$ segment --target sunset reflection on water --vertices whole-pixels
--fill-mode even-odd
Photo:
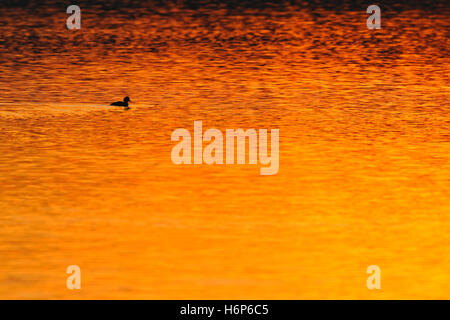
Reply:
[[[0,9],[0,153],[0,298],[16,298],[256,299],[449,298],[450,286],[449,206],[450,149],[448,8],[429,12],[415,9],[383,12],[381,30],[367,30],[365,8],[355,11],[308,10],[295,6],[278,9],[249,8],[230,12],[225,7],[192,9],[173,6],[149,10],[133,9],[105,12],[95,7],[82,8],[82,29],[74,32],[65,28],[66,12],[57,7],[35,12],[25,9]],[[171,132],[177,128],[193,129],[193,120],[203,120],[203,128],[257,128],[280,129],[280,169],[276,176],[261,176],[255,165],[174,165],[171,160]],[[66,267],[75,264],[82,268],[82,291],[66,289]],[[382,290],[367,290],[367,266],[376,264],[382,269]],[[129,111],[107,105],[128,95],[133,102]]]

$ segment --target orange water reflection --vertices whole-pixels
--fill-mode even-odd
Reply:
[[[0,149],[2,156],[0,163],[0,298],[155,298],[159,299],[232,298],[261,299],[298,298],[450,298],[449,218],[450,168],[448,36],[445,32],[446,16],[412,11],[384,18],[382,30],[367,31],[365,11],[340,14],[289,9],[284,12],[264,11],[256,16],[252,11],[230,16],[221,10],[203,12],[172,12],[166,15],[132,13],[106,18],[95,11],[83,11],[83,29],[76,33],[64,29],[65,12],[50,14],[43,25],[41,16],[15,10],[2,17],[10,22],[0,27],[4,43],[0,48]],[[192,130],[193,120],[202,120],[204,128],[280,128],[280,170],[276,176],[260,176],[256,166],[175,166],[170,159],[172,130],[181,127]],[[66,290],[66,266],[73,264],[80,265],[83,275],[81,292]],[[375,263],[382,269],[382,290],[374,292],[366,289],[366,267]],[[105,105],[128,94],[135,102],[130,110],[111,109]]]

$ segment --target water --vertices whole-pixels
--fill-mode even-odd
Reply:
[[[65,28],[65,5],[33,9],[0,8],[0,153],[0,298],[147,298],[151,299],[268,298],[447,298],[450,289],[449,220],[450,171],[448,6],[429,11],[422,7],[382,12],[382,30],[367,30],[365,9],[334,10],[299,6],[245,6],[237,10],[222,6],[158,6],[112,10],[94,6],[82,7],[82,30],[70,31]],[[280,132],[280,170],[276,176],[261,176],[256,165],[175,166],[170,159],[172,130],[179,128],[193,129],[193,120],[203,120],[203,128],[278,128]],[[366,286],[366,266],[379,265],[382,271],[382,291],[369,291]],[[67,265],[80,265],[82,273],[82,291],[66,289]],[[130,111],[107,106],[127,96],[133,101]]]

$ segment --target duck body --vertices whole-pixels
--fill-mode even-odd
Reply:
[[[128,107],[128,103],[127,102],[119,101],[117,102],[115,102],[111,103],[111,106],[117,106]]]
[[[111,106],[116,106],[127,107],[128,109],[128,103],[130,100],[130,98],[128,97],[126,97],[122,100],[124,101],[119,101],[111,103]]]

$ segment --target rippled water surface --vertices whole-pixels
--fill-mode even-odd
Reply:
[[[381,30],[367,30],[365,9],[340,11],[296,7],[252,8],[231,11],[221,6],[193,9],[177,7],[107,11],[94,6],[82,8],[82,30],[67,31],[65,7],[40,10],[14,8],[0,9],[0,259],[0,298],[260,298],[450,298],[450,204],[449,9],[426,11],[415,9],[383,12]],[[171,160],[171,132],[178,127],[193,130],[193,120],[203,120],[203,128],[278,128],[280,132],[280,170],[276,176],[261,176],[257,165],[212,165],[175,166]],[[82,290],[76,292],[66,289],[66,267],[75,263],[82,269]],[[371,291],[366,288],[366,267],[375,263],[382,269],[382,291]],[[133,102],[129,111],[107,106],[127,94]]]

